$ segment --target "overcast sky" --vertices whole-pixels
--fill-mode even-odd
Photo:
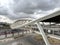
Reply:
[[[13,19],[23,17],[32,17],[35,18],[33,17],[37,18],[35,17],[39,18],[37,17],[42,16],[49,13],[50,12],[54,12],[52,11],[60,8],[60,0],[0,0],[0,13],[1,15],[5,15]],[[34,16],[35,15],[37,16]]]

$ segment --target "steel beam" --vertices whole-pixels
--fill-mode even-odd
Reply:
[[[45,32],[44,32],[42,27],[39,22],[37,22],[37,26],[41,34],[39,35],[43,35],[42,36],[44,40],[46,45],[50,45],[49,41],[48,40],[46,34],[45,36]]]
[[[15,23],[12,23],[10,26],[12,29],[24,27],[22,26],[26,26],[32,24],[36,22],[39,22],[40,20],[40,22],[47,19],[60,15],[60,10],[58,11],[57,11],[51,14],[46,15],[48,16],[41,17],[30,22],[20,25],[20,22],[19,21]]]

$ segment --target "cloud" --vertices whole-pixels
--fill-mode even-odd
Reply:
[[[8,5],[7,3],[8,7],[8,9],[5,4],[5,6],[1,6],[1,3],[0,6],[0,14],[5,15],[13,19],[13,17],[15,18],[24,17],[22,16],[27,17],[32,17],[32,15],[35,15],[33,14],[38,12],[41,14],[45,14],[50,11],[52,10],[53,12],[53,9],[58,8],[60,8],[60,0],[37,0],[39,1],[35,0],[13,0],[9,1]],[[19,14],[17,13],[22,13],[21,12],[25,14],[20,15],[22,14],[17,15]],[[40,10],[42,12],[39,12]],[[3,1],[4,1],[5,0],[3,0]]]
[[[17,4],[15,4],[15,8],[14,6],[16,12],[21,12],[30,13],[28,14],[34,13],[35,10],[50,10],[56,7],[56,3],[55,5],[56,2],[51,0],[37,0],[39,1],[35,0],[20,0],[20,2],[19,0]]]

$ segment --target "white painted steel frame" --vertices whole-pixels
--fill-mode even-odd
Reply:
[[[26,23],[22,25],[19,24],[19,21],[15,23],[14,22],[11,26],[12,29],[18,28],[22,28],[21,27],[29,25],[37,22],[38,29],[39,29],[44,40],[46,44],[46,45],[50,45],[48,41],[47,37],[44,32],[43,29],[39,23],[41,21],[54,17],[58,15],[60,15],[60,10],[58,11],[53,13],[48,15],[48,16],[43,17],[32,21],[28,23]]]
[[[57,11],[53,13],[46,15],[48,16],[41,17],[37,19],[27,23],[21,25],[19,24],[20,22],[19,21],[10,25],[10,26],[12,29],[19,28],[25,26],[32,24],[36,22],[40,22],[47,19],[52,18],[56,16],[60,15],[60,10],[58,11]]]
[[[46,45],[50,45],[50,44],[44,31],[42,27],[39,22],[37,22],[37,26],[41,34],[39,35],[43,35],[42,36],[44,40]]]

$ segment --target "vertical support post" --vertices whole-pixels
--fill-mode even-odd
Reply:
[[[53,32],[53,36],[54,34],[54,30],[52,30]]]
[[[18,32],[18,37],[19,35],[19,30]]]
[[[5,30],[5,38],[7,38],[7,32]]]
[[[39,22],[37,22],[37,26],[44,40],[46,45],[50,45],[49,41],[48,41],[47,37],[44,32],[42,27]]]

